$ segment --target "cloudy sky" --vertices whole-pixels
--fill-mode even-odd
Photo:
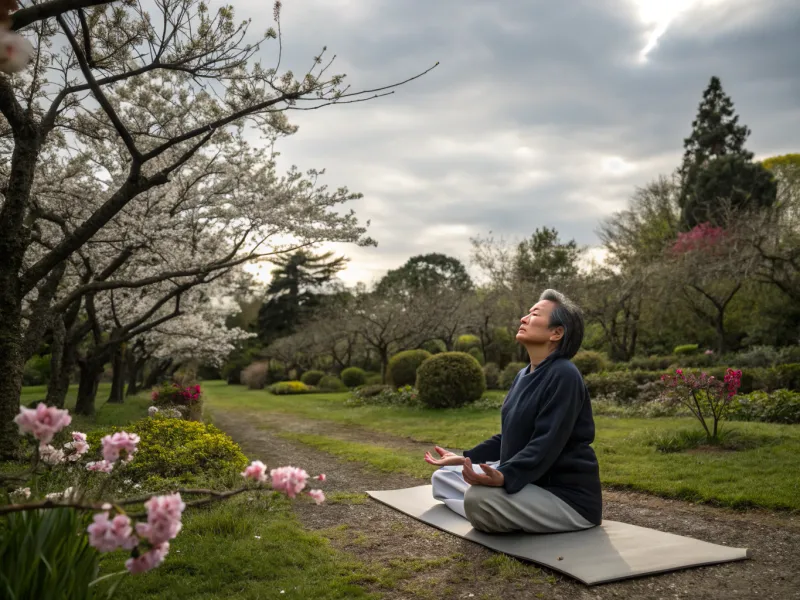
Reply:
[[[416,254],[441,251],[469,262],[470,236],[526,237],[540,226],[556,227],[563,238],[595,246],[598,221],[624,207],[634,188],[679,165],[683,138],[688,135],[703,91],[712,75],[719,75],[741,118],[753,131],[747,146],[760,158],[800,150],[800,1],[786,0],[285,0],[283,10],[284,64],[300,73],[324,44],[337,56],[338,73],[346,73],[353,89],[371,88],[400,81],[441,62],[429,75],[399,88],[394,95],[369,102],[289,115],[300,131],[279,146],[285,165],[327,168],[326,183],[364,193],[364,198],[352,205],[361,219],[371,221],[370,233],[379,243],[378,248],[337,247],[352,260],[343,280],[369,282]],[[268,11],[263,0],[236,0],[237,17],[252,17],[255,29],[266,29]]]

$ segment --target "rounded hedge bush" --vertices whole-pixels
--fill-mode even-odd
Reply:
[[[320,390],[331,392],[347,391],[347,386],[337,377],[333,375],[325,375],[319,382],[317,386]]]
[[[510,389],[513,382],[517,374],[527,364],[519,362],[511,362],[503,370],[500,376],[500,388],[506,390]]]
[[[480,365],[484,365],[486,361],[483,353],[480,348],[474,347],[467,352],[472,356],[478,361]]]
[[[348,367],[341,372],[341,379],[345,386],[352,388],[366,384],[366,373],[363,369],[356,367]]]
[[[580,351],[571,359],[583,376],[593,373],[604,371],[608,366],[609,362],[607,358],[603,353],[594,351]]]
[[[637,398],[639,391],[639,386],[636,379],[630,372],[609,372],[595,373],[585,376],[584,380],[589,392],[591,398],[596,399],[600,397],[611,397],[621,404],[628,404],[633,402]]]
[[[431,354],[436,354],[448,351],[447,350],[447,347],[444,341],[440,339],[433,339],[425,342],[421,345],[421,348],[427,351]]]
[[[388,364],[388,377],[394,387],[402,387],[408,385],[414,385],[416,380],[417,370],[421,364],[432,356],[430,352],[420,349],[400,352],[392,357]]]
[[[500,370],[497,364],[489,362],[485,364],[483,368],[487,389],[492,390],[499,389],[500,383]]]
[[[684,344],[676,346],[673,350],[673,354],[678,356],[683,355],[691,355],[697,353],[699,350],[699,344]]]
[[[467,353],[457,352],[447,352],[438,354],[425,361],[417,371],[417,377],[416,386],[419,392],[419,399],[423,405],[432,408],[454,408],[462,406],[480,399],[487,388],[483,371],[476,359]]]
[[[473,348],[480,348],[481,344],[480,340],[477,336],[469,334],[465,334],[458,337],[458,338],[455,344],[455,350],[461,352],[469,352]]]
[[[325,373],[321,371],[317,370],[311,370],[304,372],[299,380],[308,386],[317,386],[322,378],[325,377]]]

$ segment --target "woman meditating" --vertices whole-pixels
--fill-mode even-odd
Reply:
[[[580,308],[555,290],[546,290],[527,315],[523,317],[516,338],[527,350],[531,363],[517,374],[501,408],[501,432],[459,456],[436,445],[437,458],[430,451],[424,456],[427,463],[443,467],[432,476],[434,498],[443,501],[450,509],[467,518],[476,529],[486,532],[512,532],[549,533],[579,530],[599,525],[602,519],[602,499],[597,458],[591,446],[595,431],[589,396],[580,373],[570,360],[582,345],[584,326]]]

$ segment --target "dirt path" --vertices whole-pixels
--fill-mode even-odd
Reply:
[[[800,518],[762,511],[740,512],[647,496],[643,494],[606,491],[604,517],[713,542],[753,549],[753,560],[699,568],[590,588],[556,573],[499,555],[475,544],[438,531],[363,496],[364,490],[409,487],[427,482],[408,476],[382,473],[278,437],[276,430],[310,433],[390,447],[420,450],[429,445],[358,428],[327,423],[300,421],[290,416],[216,411],[213,415],[214,422],[241,444],[248,457],[261,459],[269,465],[292,464],[330,476],[324,488],[333,501],[319,508],[303,502],[296,505],[297,514],[306,527],[325,534],[335,546],[368,563],[371,575],[362,582],[365,587],[381,592],[386,599],[423,598],[442,600],[467,598],[515,600],[525,598],[566,599],[660,599],[727,600],[737,598],[800,599]]]

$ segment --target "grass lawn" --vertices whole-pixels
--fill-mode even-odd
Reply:
[[[757,423],[726,423],[724,427],[760,441],[758,446],[747,450],[682,452],[665,454],[657,451],[649,441],[655,434],[696,428],[700,425],[689,418],[624,419],[597,416],[595,449],[600,462],[602,482],[607,486],[630,489],[694,501],[708,502],[739,508],[755,506],[773,509],[800,510],[800,426]],[[466,408],[451,410],[435,410],[377,407],[348,407],[343,404],[348,394],[322,394],[287,396],[274,396],[262,391],[252,391],[240,386],[229,386],[222,382],[205,382],[206,405],[217,409],[287,413],[316,420],[358,425],[379,432],[438,444],[452,448],[469,448],[499,431],[499,410],[481,410]],[[390,448],[339,440],[329,437],[289,433],[285,435],[349,460],[368,463],[379,469],[424,476],[432,472],[420,456]]]
[[[324,599],[375,598],[379,596],[365,590],[364,584],[380,584],[385,576],[350,556],[332,549],[328,537],[304,531],[292,512],[290,500],[278,495],[255,494],[242,496],[207,507],[190,509],[184,513],[182,532],[171,542],[169,555],[160,567],[148,573],[134,576],[127,574],[115,597],[123,599],[166,599],[219,600],[231,598],[252,599]],[[93,419],[73,415],[72,429],[84,431],[107,425],[122,425],[145,416],[150,402],[148,394],[126,399],[123,405],[106,404],[109,385],[103,385],[98,393],[97,412]],[[101,575],[123,570],[128,553],[118,551],[104,555],[101,561]],[[23,388],[22,403],[44,397],[44,387]],[[332,502],[360,503],[365,500],[359,495],[340,495],[332,497]],[[76,386],[72,386],[67,402],[68,409],[74,407]],[[0,472],[19,465],[0,463]]]

